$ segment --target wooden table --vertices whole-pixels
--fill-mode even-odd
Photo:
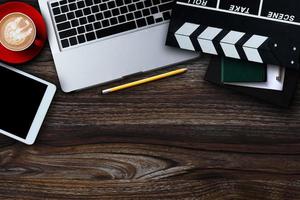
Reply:
[[[71,94],[65,94],[59,89],[37,140],[33,146],[27,146],[0,135],[0,199],[7,199],[106,199],[200,199],[209,200],[226,199],[300,199],[300,95],[298,90],[295,100],[289,109],[282,109],[249,97],[240,95],[229,90],[221,89],[202,80],[210,57],[205,57],[189,62],[176,67],[189,67],[189,73],[105,96],[99,95],[101,86]],[[20,68],[28,72],[59,85],[50,50],[48,44],[39,57]],[[107,87],[138,79],[147,75],[142,75],[105,86]],[[38,8],[37,1],[27,1]]]

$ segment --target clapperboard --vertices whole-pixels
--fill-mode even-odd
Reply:
[[[260,63],[273,64],[295,69],[299,69],[300,39],[300,0],[177,0],[173,8],[172,19],[170,25],[166,44],[184,49],[211,54],[218,55]]]

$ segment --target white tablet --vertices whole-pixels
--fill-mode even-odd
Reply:
[[[56,86],[50,83],[38,78],[21,71],[8,66],[0,62],[0,133],[27,144],[30,145],[34,143],[47,112],[56,90]]]

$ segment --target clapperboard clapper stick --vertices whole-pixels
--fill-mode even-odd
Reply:
[[[172,19],[170,25],[166,44],[184,49],[216,55],[222,55],[227,57],[261,63],[273,64],[295,69],[299,69],[300,32],[300,2],[297,0],[273,1],[275,0],[253,0],[249,1],[231,0],[180,0],[176,2],[172,12]]]

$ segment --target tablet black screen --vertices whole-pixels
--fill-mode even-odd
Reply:
[[[26,139],[28,133],[34,118],[47,88],[47,85],[44,84],[20,74],[0,66],[0,90],[1,94],[0,99],[0,129],[22,138]]]

